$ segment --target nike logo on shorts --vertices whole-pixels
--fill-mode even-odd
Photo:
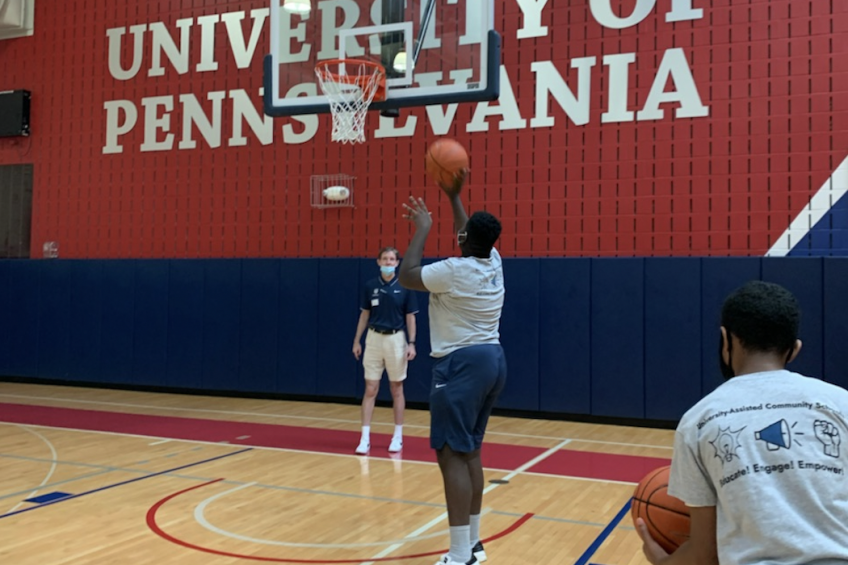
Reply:
[[[448,383],[442,383],[440,384],[434,384],[435,388],[442,388],[448,385],[446,384]]]

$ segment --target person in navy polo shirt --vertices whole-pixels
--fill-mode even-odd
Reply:
[[[353,354],[358,361],[362,357],[366,387],[361,408],[362,430],[360,442],[355,452],[364,456],[370,449],[370,425],[383,370],[388,374],[392,395],[395,428],[389,448],[389,452],[399,452],[402,448],[402,432],[405,404],[403,382],[406,378],[408,362],[415,358],[416,314],[418,310],[417,299],[414,292],[401,286],[395,274],[399,260],[398,250],[393,247],[385,247],[379,251],[377,262],[382,276],[369,281],[365,286],[360,307],[361,311],[353,344]],[[360,339],[367,327],[364,356]]]
[[[443,478],[450,534],[450,551],[436,564],[467,565],[485,561],[487,557],[480,539],[480,518],[484,484],[484,475],[481,460],[481,447],[490,414],[506,380],[507,367],[504,352],[499,341],[499,324],[504,301],[505,291],[501,257],[494,245],[501,233],[501,222],[489,212],[479,211],[468,217],[460,200],[460,193],[467,171],[463,171],[456,176],[453,186],[441,186],[451,204],[458,245],[462,254],[421,267],[424,244],[434,221],[423,200],[410,197],[405,217],[414,223],[415,231],[399,274],[401,284],[408,288],[430,292],[429,313],[433,374],[430,397],[431,426],[430,438]]]

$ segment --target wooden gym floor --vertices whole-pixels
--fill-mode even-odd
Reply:
[[[376,408],[372,432],[372,450],[368,458],[352,454],[360,435],[358,406],[149,393],[0,382],[0,563],[18,565],[100,564],[211,565],[245,563],[323,563],[432,565],[448,548],[447,524],[440,476],[427,440],[428,412],[407,410],[404,451],[396,457],[386,451],[392,428],[390,409]],[[645,565],[640,545],[627,512],[635,483],[650,470],[669,462],[673,431],[540,420],[493,417],[483,450],[487,484],[481,530],[492,565]]]

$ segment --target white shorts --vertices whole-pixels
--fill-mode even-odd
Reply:
[[[365,348],[363,356],[364,376],[366,380],[381,380],[383,371],[387,372],[389,380],[393,382],[399,382],[406,379],[408,362],[406,358],[407,341],[404,330],[394,334],[388,335],[381,334],[369,329],[366,335]]]

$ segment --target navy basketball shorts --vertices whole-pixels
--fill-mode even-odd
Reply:
[[[505,383],[507,371],[505,356],[501,344],[471,346],[454,351],[443,357],[434,360],[430,399],[431,433],[430,431],[431,447],[437,450],[442,449],[447,444],[454,451],[467,454],[481,447],[487,424],[493,407]]]

